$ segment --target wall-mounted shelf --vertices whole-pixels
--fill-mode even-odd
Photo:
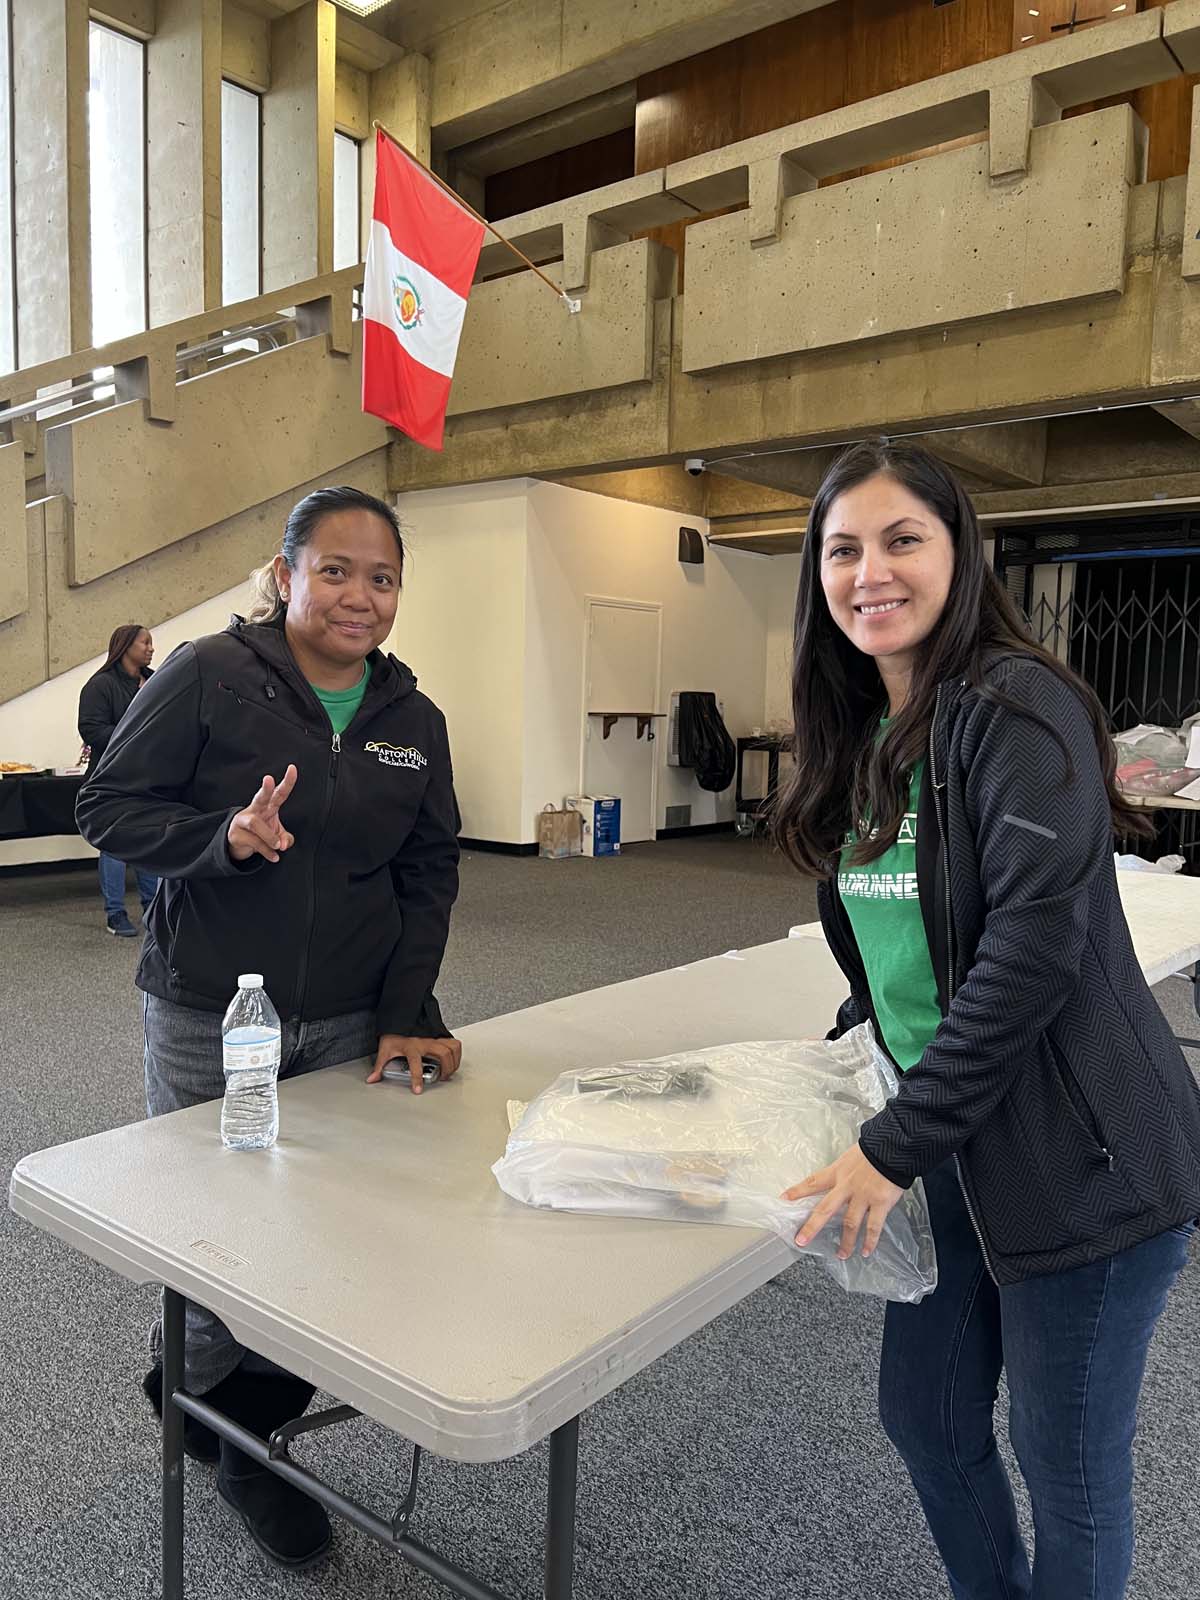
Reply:
[[[666,718],[664,713],[589,711],[586,715],[602,719],[602,737],[607,741],[615,723],[624,718],[634,718],[637,724],[636,738],[641,739],[644,735],[651,739],[655,736],[652,726],[653,721]]]

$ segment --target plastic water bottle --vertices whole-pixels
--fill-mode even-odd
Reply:
[[[277,1078],[281,1056],[281,1027],[279,1017],[264,991],[262,974],[243,974],[238,978],[239,988],[224,1017],[222,1029],[225,1090],[221,1118],[221,1142],[229,1149],[245,1150],[268,1148],[275,1143],[278,1132]]]

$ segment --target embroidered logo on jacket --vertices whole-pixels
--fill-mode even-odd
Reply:
[[[365,752],[376,753],[381,764],[418,770],[428,765],[427,758],[413,747],[397,747],[386,742],[372,741],[365,745]]]

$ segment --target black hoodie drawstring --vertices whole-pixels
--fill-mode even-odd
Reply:
[[[276,692],[272,680],[272,667],[270,662],[266,660],[266,679],[265,694],[268,701],[273,701],[276,697]]]

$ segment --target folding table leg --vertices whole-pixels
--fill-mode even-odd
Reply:
[[[162,1538],[163,1600],[184,1600],[183,1531],[184,1501],[183,1413],[172,1401],[172,1394],[184,1384],[184,1347],[185,1299],[175,1291],[165,1289],[163,1305],[162,1475]]]
[[[571,1600],[573,1591],[574,1540],[576,1504],[579,1419],[575,1418],[554,1431],[550,1440],[550,1459],[544,1590],[545,1600]]]

